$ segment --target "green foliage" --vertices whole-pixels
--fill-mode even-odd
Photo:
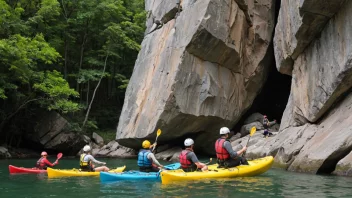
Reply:
[[[0,0],[0,116],[0,122],[21,108],[27,108],[29,102],[31,108],[43,108],[69,114],[68,118],[78,125],[73,124],[73,130],[80,130],[83,117],[82,107],[90,102],[95,87],[99,79],[103,78],[92,107],[91,117],[87,123],[87,130],[95,130],[99,128],[115,128],[118,121],[118,114],[121,110],[125,93],[144,34],[146,13],[144,9],[144,0],[111,0],[87,1],[67,0],[63,1],[55,0],[19,0],[15,1],[5,0]],[[103,74],[104,58],[107,53],[109,54],[106,70]]]
[[[56,110],[65,113],[77,111],[80,109],[78,104],[67,99],[71,96],[74,97],[79,97],[79,94],[75,90],[70,88],[68,82],[62,78],[62,74],[54,70],[55,71],[47,71],[41,75],[38,83],[34,83],[33,88],[42,94],[44,98],[41,102],[41,105],[45,107],[49,110]]]

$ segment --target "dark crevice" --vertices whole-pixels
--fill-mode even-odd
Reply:
[[[287,104],[291,89],[291,83],[292,77],[287,75],[282,74],[277,71],[275,60],[273,55],[270,61],[271,64],[268,69],[268,76],[263,87],[261,91],[257,96],[252,105],[249,109],[241,118],[237,124],[233,129],[233,131],[238,132],[246,119],[252,114],[257,112],[267,115],[270,120],[276,119],[280,123],[283,114]],[[275,25],[277,22],[278,16],[281,4],[280,0],[275,1]],[[269,50],[272,50],[272,54],[274,54],[273,41],[271,41],[270,48]],[[273,38],[274,36],[275,28],[273,32]]]
[[[323,163],[319,169],[318,168],[317,174],[331,174],[336,168],[337,163],[342,159],[348,155],[352,150],[352,145],[342,151],[341,150],[337,150],[328,157]]]

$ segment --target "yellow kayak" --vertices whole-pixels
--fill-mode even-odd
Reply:
[[[161,171],[161,178],[162,184],[168,184],[175,181],[198,180],[202,179],[217,178],[223,178],[242,177],[253,176],[261,174],[265,172],[270,169],[273,163],[274,159],[271,155],[266,157],[257,159],[250,161],[248,161],[249,165],[241,165],[236,167],[230,168],[224,169],[226,168],[217,168],[218,164],[210,165],[208,167],[209,171],[203,172],[194,172],[174,171]]]
[[[79,176],[99,176],[100,172],[90,172],[82,171],[79,169],[57,169],[47,168],[47,170],[48,178],[59,177]],[[127,166],[123,166],[115,169],[112,169],[108,172],[115,173],[123,172],[126,167]]]

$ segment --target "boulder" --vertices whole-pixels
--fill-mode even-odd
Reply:
[[[257,121],[249,124],[247,124],[241,127],[240,131],[241,137],[243,137],[251,133],[250,132],[250,131],[252,127],[256,127],[257,130],[263,130],[264,128],[262,123]]]
[[[135,150],[120,146],[117,150],[113,151],[108,154],[108,157],[121,158],[133,158],[137,157],[136,151]]]
[[[161,159],[165,161],[177,161],[178,158],[182,150],[183,149],[179,147],[175,147],[170,149],[169,149],[159,153],[155,154],[155,156],[157,159]]]
[[[103,150],[99,150],[99,151],[96,155],[96,156],[103,157],[107,156],[111,151],[112,150],[106,149],[101,149]]]
[[[10,157],[12,157],[7,148],[0,146],[0,159],[12,158]]]
[[[241,133],[237,133],[231,137],[229,141],[232,142],[236,140],[241,138]]]
[[[93,148],[91,153],[94,157],[95,156],[99,153],[100,149],[99,148],[95,148],[94,150]]]
[[[305,49],[317,36],[323,29],[328,21],[339,11],[341,7],[346,1],[344,0],[329,0],[325,1],[315,0],[301,0],[299,1],[281,1],[281,8],[279,12],[278,21],[275,29],[274,42],[275,59],[278,71],[284,74],[292,75],[293,66],[294,62],[297,58]],[[322,46],[322,48],[328,49],[327,48]],[[313,66],[311,63],[309,66]]]
[[[36,116],[38,120],[36,126],[34,126],[34,130],[27,133],[25,138],[31,142],[28,144],[33,144],[37,147],[41,147],[42,149],[53,150],[58,152],[62,152],[66,155],[75,155],[82,149],[84,145],[89,144],[90,138],[84,135],[79,134],[75,132],[70,132],[70,125],[66,119],[59,114],[54,111],[47,111],[43,112],[39,112]]]
[[[233,127],[244,113],[249,108],[261,89],[271,63],[270,59],[274,57],[269,47],[272,37],[274,25],[274,0],[268,0],[259,1],[249,0],[242,8],[234,0],[213,0],[191,1],[182,1],[182,11],[176,19],[168,16],[169,20],[159,29],[145,36],[126,92],[124,104],[117,129],[116,139],[120,144],[131,148],[138,149],[142,140],[154,138],[158,128],[162,129],[163,135],[159,137],[160,142],[164,143],[186,135],[199,134],[199,138],[207,140],[197,145],[198,149],[212,154],[214,149],[207,146],[215,141],[219,136],[213,132],[224,126]],[[173,10],[175,5],[172,1],[159,6],[161,0],[146,3],[146,9],[154,15],[147,15],[151,17],[163,18]],[[254,13],[250,19],[246,19],[246,11]],[[252,24],[247,23],[252,20]]]
[[[90,143],[85,141],[86,140],[83,135],[81,135],[71,132],[64,132],[66,133],[61,133],[56,136],[50,141],[48,143],[44,145],[44,149],[60,151],[68,155],[76,155],[78,151],[84,147],[86,145]]]
[[[262,123],[264,118],[262,114],[258,113],[254,113],[252,114],[247,118],[245,119],[244,124],[245,125],[255,122],[259,122]]]
[[[269,155],[275,156],[275,166],[282,167],[291,171],[305,172],[310,173],[330,173],[334,171],[336,165],[336,174],[349,174],[348,163],[352,146],[352,129],[351,125],[352,115],[352,93],[351,93],[338,104],[317,124],[307,124],[297,127],[288,127],[273,137],[265,139],[265,141],[259,141],[248,148],[247,155],[253,158],[261,157]]]
[[[119,147],[118,141],[117,143],[114,139],[114,141],[111,141],[108,145],[110,144],[110,150],[113,151],[117,150]]]
[[[97,144],[101,146],[105,145],[104,144],[104,141],[102,137],[96,133],[94,132],[93,131],[92,137],[93,141]]]
[[[59,114],[54,111],[49,111],[51,112],[47,112],[41,113],[40,119],[38,120],[37,124],[34,128],[34,133],[32,134],[28,134],[28,139],[29,139],[42,145],[46,145],[48,143],[62,132],[68,130],[69,126],[69,125],[68,121]]]
[[[347,156],[342,159],[337,163],[336,168],[333,173],[333,174],[337,175],[346,176],[352,176],[352,150]]]

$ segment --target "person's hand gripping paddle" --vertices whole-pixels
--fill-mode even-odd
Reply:
[[[250,139],[256,132],[256,127],[254,126],[251,128],[250,135],[246,144],[246,148],[248,144],[250,140]],[[244,157],[246,153],[246,151],[245,151],[242,156]]]
[[[158,128],[157,133],[156,139],[154,144],[158,143],[157,142],[158,137],[160,136],[162,132],[160,128],[159,130]],[[154,146],[152,150],[152,153],[154,151],[156,146]]]

